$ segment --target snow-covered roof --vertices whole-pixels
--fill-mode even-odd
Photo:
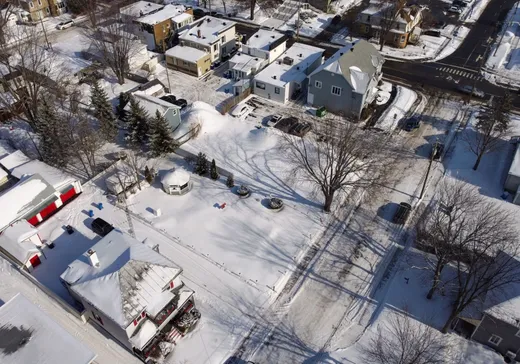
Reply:
[[[520,144],[518,144],[516,148],[516,152],[515,152],[513,160],[510,168],[508,174],[511,175],[520,177]]]
[[[168,56],[173,57],[193,63],[197,62],[200,59],[209,54],[204,51],[195,48],[177,45],[165,51],[165,55]]]
[[[19,220],[6,228],[3,232],[0,233],[0,246],[21,262],[25,264],[31,256],[38,252],[38,250],[33,242],[27,240],[38,233],[38,230],[35,228],[25,220]]]
[[[377,72],[379,65],[383,63],[384,59],[373,45],[364,40],[359,40],[347,45],[336,52],[333,56],[328,59],[309,76],[311,77],[324,70],[335,74],[342,75],[357,93],[365,93],[373,76]]]
[[[320,48],[300,43],[295,43],[275,61],[255,76],[255,81],[259,81],[281,87],[290,82],[302,82],[307,76],[306,70],[318,59],[322,57],[324,50]],[[283,61],[287,56],[294,61],[292,65],[285,64]]]
[[[163,5],[154,3],[146,1],[139,1],[134,3],[133,3],[124,7],[120,9],[120,13],[128,16],[137,17],[145,16],[161,9],[165,6]]]
[[[185,169],[181,168],[178,168],[171,170],[164,175],[161,180],[161,183],[166,186],[181,186],[189,182],[190,180],[190,175]]]
[[[55,322],[45,313],[20,293],[0,307],[0,340],[3,344],[0,353],[0,363],[22,363],[43,364],[47,363],[60,364],[85,364],[92,363],[96,357],[95,353]]]
[[[141,349],[156,335],[158,327],[150,320],[146,319],[140,326],[134,334],[129,340],[135,348]]]
[[[210,45],[219,40],[220,34],[230,28],[235,26],[236,23],[228,20],[216,18],[210,16],[206,16],[191,24],[189,29],[180,35],[179,40],[186,40],[205,45]]]
[[[25,214],[29,212],[48,199],[55,193],[55,189],[50,185],[38,174],[34,174],[28,178],[25,178],[18,182],[17,184],[0,195],[0,231],[1,231]]]
[[[10,172],[11,172],[16,168],[25,164],[31,161],[31,159],[25,155],[22,151],[18,150],[17,150],[0,159],[0,163],[4,168]]]
[[[181,23],[189,19],[193,18],[193,15],[189,13],[184,12],[184,13],[177,15],[172,18],[172,21],[176,23]]]
[[[269,51],[270,45],[274,43],[280,39],[285,36],[282,33],[275,31],[260,29],[247,40],[246,45],[252,48],[260,49],[262,50]]]
[[[167,5],[160,10],[151,14],[142,17],[136,20],[137,22],[147,24],[154,25],[184,13],[186,11],[186,7],[183,5]]]
[[[11,174],[16,178],[20,179],[24,176],[29,175],[38,174],[42,177],[51,185],[56,189],[60,189],[60,188],[69,184],[76,179],[73,177],[62,171],[45,163],[38,160],[32,160],[27,163],[21,165],[11,170]]]
[[[70,264],[65,272],[61,275],[61,279],[70,284],[72,289],[75,293],[89,302],[123,328],[127,327],[129,323],[147,307],[153,305],[156,301],[156,296],[160,294],[170,281],[183,271],[177,265],[148,246],[117,230],[113,230],[91,248],[96,253],[99,260],[99,266],[92,266],[89,261],[89,256],[87,252]]]
[[[249,73],[250,70],[254,68],[258,70],[263,63],[268,61],[264,59],[256,57],[243,53],[238,53],[229,60],[230,69],[240,70],[244,72]]]
[[[180,107],[176,105],[170,103],[157,97],[149,95],[142,91],[137,91],[133,93],[133,97],[138,101],[140,106],[143,107],[148,114],[149,117],[155,117],[157,110],[163,115],[167,112],[168,109],[180,109]],[[125,105],[125,110],[130,110],[130,104]]]
[[[5,140],[0,139],[0,160],[5,157],[15,152],[15,149]]]

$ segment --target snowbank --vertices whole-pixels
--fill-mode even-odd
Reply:
[[[397,86],[397,94],[395,99],[392,103],[375,124],[375,127],[382,129],[389,132],[393,131],[397,126],[400,120],[404,118],[407,114],[417,98],[417,93],[416,93],[410,89],[401,86]]]
[[[195,101],[190,107],[182,116],[182,122],[180,127],[175,131],[174,135],[176,138],[180,138],[190,132],[200,128],[199,134],[203,134],[216,132],[226,124],[229,120],[227,115],[223,115],[212,106],[202,101]]]

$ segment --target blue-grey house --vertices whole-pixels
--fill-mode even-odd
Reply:
[[[181,108],[178,106],[170,103],[155,96],[149,95],[141,91],[135,91],[132,95],[139,103],[145,110],[150,118],[155,117],[157,110],[165,118],[173,130],[177,129],[181,123]],[[129,103],[125,108],[126,111],[129,111],[130,107]]]
[[[324,107],[330,111],[352,117],[359,118],[364,107],[376,97],[376,87],[382,76],[381,68],[384,62],[384,58],[373,45],[364,40],[358,40],[342,48],[309,75],[307,102],[315,107]]]

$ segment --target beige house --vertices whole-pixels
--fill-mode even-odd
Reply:
[[[211,56],[209,52],[202,50],[180,45],[178,45],[166,51],[165,56],[168,67],[197,77],[201,77],[211,69]]]
[[[16,0],[12,3],[22,8],[26,13],[21,20],[24,21],[35,22],[46,17],[51,16],[51,12],[50,5],[48,0]]]

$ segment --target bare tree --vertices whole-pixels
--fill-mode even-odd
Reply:
[[[114,16],[107,19],[103,23],[102,27],[99,23],[92,29],[86,32],[88,39],[92,42],[92,46],[104,66],[110,68],[117,78],[120,84],[124,84],[124,79],[130,68],[131,59],[137,54],[139,43],[137,37],[132,32],[133,25],[129,23],[123,23]]]
[[[380,324],[377,333],[370,341],[367,345],[362,346],[362,354],[366,363],[389,364],[440,364],[446,362],[445,356],[450,350],[450,344],[445,337],[432,327],[414,320],[400,313],[392,313],[387,324]]]
[[[391,30],[395,27],[403,9],[406,5],[406,0],[384,0],[379,3],[380,9],[378,13],[379,24],[376,24],[380,27],[378,33],[380,47],[380,51],[382,51],[386,42],[388,36]]]
[[[98,23],[98,0],[67,0],[67,6],[70,12],[77,15],[86,15],[88,18],[92,27],[95,28]]]
[[[4,44],[8,41],[10,32],[8,28],[10,19],[13,14],[13,6],[9,3],[5,2],[1,7],[2,8],[0,12],[0,44]]]
[[[125,155],[126,155],[125,162],[130,168],[133,174],[133,178],[135,181],[139,190],[141,190],[141,182],[144,175],[144,171],[146,167],[153,168],[155,167],[156,163],[152,161],[147,158],[145,153],[140,150],[131,150],[126,150]]]
[[[501,140],[509,134],[510,130],[510,113],[512,106],[512,96],[507,92],[504,97],[497,97],[492,100],[490,104],[483,106],[478,116],[475,126],[475,133],[474,137],[470,135],[465,137],[470,150],[477,156],[473,169],[477,169],[484,154],[494,151],[500,144]]]
[[[336,192],[354,187],[371,188],[380,186],[384,179],[387,171],[392,164],[390,140],[386,135],[371,133],[363,130],[353,123],[349,122],[342,118],[331,115],[317,122],[309,120],[314,132],[309,133],[303,138],[284,133],[282,147],[292,163],[295,175],[303,174],[303,178],[313,183],[325,197],[323,210],[329,212]]]
[[[430,300],[441,283],[441,275],[444,268],[447,264],[456,259],[459,248],[465,246],[475,235],[480,227],[479,221],[487,216],[476,215],[479,205],[482,201],[482,197],[473,189],[463,182],[448,182],[444,181],[440,186],[431,206],[419,221],[417,225],[417,244],[421,249],[434,254],[435,258],[431,261],[427,259],[428,267],[433,271],[433,279],[431,288],[426,296]]]

